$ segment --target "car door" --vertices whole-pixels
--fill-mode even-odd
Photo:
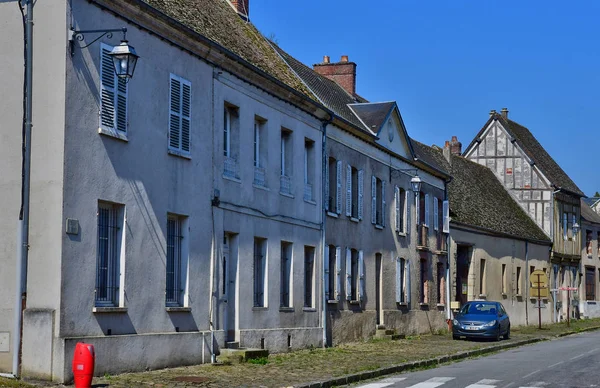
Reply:
[[[500,325],[502,331],[506,331],[508,329],[509,321],[508,316],[502,304],[498,303],[498,308],[499,316],[498,318]]]

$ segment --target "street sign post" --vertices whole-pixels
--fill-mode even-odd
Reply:
[[[570,327],[570,303],[571,299],[570,295],[571,291],[577,291],[577,288],[575,287],[560,287],[559,290],[563,291],[567,291],[567,327]]]
[[[547,279],[546,274],[543,270],[534,270],[530,275],[530,281],[531,285],[530,290],[530,296],[537,297],[537,303],[536,308],[538,308],[538,328],[541,329],[541,309],[546,307],[541,300],[542,297],[548,298],[548,283]]]

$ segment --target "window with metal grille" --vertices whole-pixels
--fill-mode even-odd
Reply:
[[[586,296],[586,300],[592,301],[596,300],[595,296],[596,286],[596,276],[594,267],[585,267],[585,280]]]
[[[265,285],[266,263],[266,240],[261,238],[255,238],[254,241],[254,307],[265,307]]]
[[[292,278],[291,280],[292,258],[292,244],[288,242],[283,242],[282,240],[281,245],[280,280],[280,307],[292,307],[291,298],[291,286]]]
[[[167,220],[167,248],[166,271],[166,302],[167,306],[184,306],[185,279],[182,274],[187,273],[186,266],[187,261],[185,255],[183,225],[185,221],[185,217],[176,215],[168,215]]]
[[[315,307],[314,295],[315,279],[314,275],[315,247],[305,246],[304,253],[304,307],[311,308]]]
[[[127,103],[128,85],[125,79],[117,77],[114,68],[113,60],[109,54],[114,48],[105,44],[101,44],[101,50],[100,79],[101,83],[100,94],[100,128],[113,134],[121,134],[125,135],[127,132]]]
[[[171,73],[170,77],[169,116],[169,149],[186,154],[190,153],[191,106],[191,82]]]
[[[123,207],[120,205],[105,203],[99,203],[97,215],[98,228],[96,278],[95,295],[95,306],[119,306],[120,263],[121,245],[121,225],[122,211]]]

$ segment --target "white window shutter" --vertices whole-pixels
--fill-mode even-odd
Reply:
[[[181,107],[181,82],[177,79],[171,76],[170,81],[170,108],[169,131],[169,147],[173,149],[179,149],[180,145],[181,123],[179,119],[179,115]]]
[[[350,248],[346,248],[346,264],[345,268],[346,274],[346,300],[351,300],[352,295],[351,294],[352,279],[351,268],[352,263],[351,250]]]
[[[191,115],[191,83],[184,81],[183,83],[182,98],[181,121],[181,131],[182,129],[181,138],[181,151],[189,153],[191,148],[190,139]]]
[[[402,301],[402,294],[403,290],[402,289],[402,274],[401,261],[399,257],[397,257],[396,260],[396,303],[401,303]]]
[[[450,201],[447,200],[443,201],[443,231],[444,233],[448,233],[450,232],[449,225],[450,220],[449,211],[449,202]]]
[[[359,170],[358,175],[358,219],[362,221],[363,215],[363,207],[364,185],[364,172],[363,170]]]
[[[101,44],[101,53],[100,76],[101,84],[100,107],[100,124],[102,128],[114,130],[115,128],[115,114],[116,108],[115,104],[116,90],[116,78],[112,59],[109,54],[112,48],[104,44]]]
[[[399,189],[396,185],[394,188],[394,192],[395,212],[395,230],[396,232],[400,232],[400,191]]]
[[[410,206],[411,200],[410,202],[411,195],[414,199],[414,194],[410,191],[406,190],[408,191],[405,191],[405,201],[404,206],[405,206],[404,210],[405,214],[404,221],[405,219],[404,226],[404,232],[408,234],[410,231],[410,223],[411,219],[410,214]]]
[[[405,278],[406,276],[405,285],[405,302],[409,304],[410,304],[411,298],[411,281],[410,266],[410,262],[407,258],[407,260],[405,260]]]
[[[372,188],[371,186],[372,192],[371,190],[372,197],[371,216],[371,220],[372,224],[376,224],[376,190],[377,178],[374,176],[372,176]]]
[[[423,224],[427,226],[430,224],[430,207],[429,194],[425,194],[425,218]]]
[[[329,287],[330,289],[329,280],[329,274],[330,270],[329,265],[329,247],[325,245],[324,250],[324,290],[326,298],[326,300],[330,300],[332,298],[329,294]]]
[[[337,166],[336,177],[336,187],[337,185],[336,194],[336,212],[337,214],[341,214],[342,202],[342,172],[343,162],[341,161],[337,161],[336,168]]]
[[[382,197],[381,201],[382,205],[381,213],[382,211],[381,217],[382,223],[381,225],[385,227],[386,225],[386,199],[385,201],[386,195],[386,182],[384,179],[382,182],[382,189],[381,193]]]
[[[433,220],[434,228],[435,231],[438,231],[439,228],[438,223],[439,225],[438,219],[439,215],[438,208],[438,200],[435,196],[433,199],[434,218]]]
[[[364,300],[365,294],[365,278],[364,257],[363,252],[361,249],[358,254],[358,265],[359,287],[359,300]]]
[[[329,179],[329,165],[327,156],[324,158],[328,161],[325,165],[325,196],[323,199],[324,203],[324,207],[326,211],[329,211],[329,198],[330,194]]]
[[[346,180],[346,216],[352,216],[352,168],[350,164],[347,165]]]
[[[336,294],[335,296],[337,301],[340,301],[341,293],[342,276],[341,261],[341,247],[336,247],[336,282],[335,286]]]

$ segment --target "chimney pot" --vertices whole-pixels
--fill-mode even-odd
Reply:
[[[451,142],[457,142],[457,136],[452,136],[451,140],[453,141]]]
[[[492,110],[494,109],[490,110],[489,114],[490,116],[491,117],[495,115],[497,113],[496,110]]]
[[[457,136],[452,136],[452,139],[450,143],[450,153],[454,155],[461,155],[462,151],[462,143],[457,140]]]
[[[335,82],[353,97],[356,96],[356,63],[349,62],[347,55],[343,55],[340,62],[331,63],[329,56],[323,56],[323,62],[319,63],[313,65],[313,70],[319,74]]]
[[[506,119],[508,119],[508,112],[509,112],[507,108],[502,108],[501,113],[502,117]]]
[[[450,141],[446,140],[445,143],[444,148],[445,148],[449,147],[450,143]]]
[[[328,64],[330,63],[330,57],[328,56],[324,56],[323,59],[323,63]]]
[[[342,55],[341,58],[341,62],[348,62],[349,60],[348,56],[346,55]]]
[[[230,4],[231,3],[233,7],[240,16],[245,19],[248,20],[249,16],[249,0],[230,0]]]

